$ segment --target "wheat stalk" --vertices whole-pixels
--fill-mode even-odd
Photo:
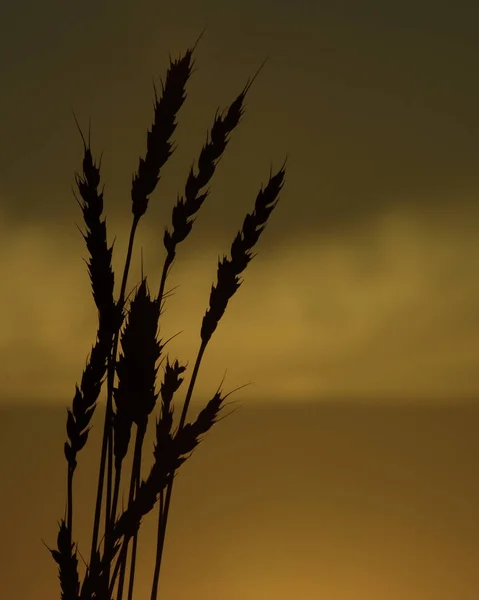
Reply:
[[[186,97],[185,87],[192,71],[192,56],[195,45],[179,59],[170,61],[165,83],[162,87],[162,97],[158,99],[155,92],[154,119],[151,129],[147,133],[147,149],[145,157],[139,160],[138,172],[133,176],[131,194],[133,216],[118,304],[122,311],[136,232],[140,218],[145,214],[151,194],[154,190],[159,179],[160,170],[172,153],[171,137],[176,127],[176,117]],[[107,492],[105,518],[106,537],[108,538],[111,527],[110,519],[111,511],[111,492],[113,464],[112,433],[112,403],[116,356],[120,331],[116,330],[113,342],[113,347],[108,367],[108,381],[106,413],[104,426],[95,512],[94,530],[92,540],[91,559],[96,554],[105,470],[108,452]]]
[[[129,573],[128,600],[133,600],[137,542],[142,520],[158,504],[158,523],[155,567],[152,580],[151,599],[157,599],[161,563],[174,476],[198,445],[202,437],[216,423],[227,398],[220,386],[192,423],[187,421],[187,415],[204,352],[231,299],[241,285],[240,277],[253,257],[252,252],[276,205],[285,177],[285,163],[259,191],[252,212],[247,215],[231,246],[231,258],[223,257],[218,263],[216,284],[212,286],[208,306],[201,323],[199,348],[188,386],[177,429],[173,431],[173,400],[183,381],[186,366],[166,356],[163,378],[158,394],[156,387],[159,364],[165,345],[158,337],[166,279],[175,258],[178,246],[191,232],[195,217],[208,195],[208,187],[233,132],[241,120],[246,96],[263,64],[225,111],[216,113],[210,131],[198,157],[196,170],[190,167],[182,196],[178,196],[172,212],[171,229],[165,228],[163,240],[166,251],[157,297],[151,297],[144,273],[133,297],[125,297],[137,226],[147,210],[150,198],[160,179],[161,170],[175,149],[172,140],[178,112],[186,99],[186,86],[193,69],[193,54],[198,41],[180,57],[170,62],[160,96],[155,92],[153,123],[147,133],[146,154],[141,159],[131,187],[132,221],[118,300],[114,300],[113,246],[108,247],[106,221],[103,217],[103,190],[99,191],[101,160],[97,164],[78,124],[83,143],[82,173],[75,176],[85,228],[83,235],[89,255],[88,268],[93,298],[98,311],[98,326],[96,339],[67,415],[67,441],[63,449],[67,462],[67,494],[66,517],[60,521],[56,549],[50,551],[58,566],[62,600],[113,600],[122,600],[130,540],[132,548]],[[78,455],[87,442],[92,419],[102,386],[107,381],[106,404],[89,563],[82,583],[79,578],[76,545],[73,541],[73,481]],[[141,477],[144,438],[148,423],[154,417],[156,421],[153,465],[145,479]],[[136,432],[126,508],[117,513],[122,480],[122,465],[129,450],[134,426]],[[103,543],[99,543],[101,513],[104,517]],[[160,398],[159,415],[154,414]]]
[[[217,284],[212,286],[210,295],[209,306],[203,318],[200,335],[201,341],[182,411],[179,426],[180,433],[184,425],[200,366],[208,343],[227,307],[229,301],[239,288],[241,284],[239,277],[253,257],[251,250],[257,242],[265,226],[270,215],[277,203],[279,194],[283,186],[286,161],[274,176],[271,174],[265,189],[261,189],[257,196],[253,212],[245,217],[242,229],[235,238],[231,247],[231,260],[225,257],[218,262],[217,277]],[[169,477],[164,504],[162,508],[162,520],[157,541],[157,550],[156,565],[152,589],[151,600],[157,600],[159,575],[174,477],[174,470]]]

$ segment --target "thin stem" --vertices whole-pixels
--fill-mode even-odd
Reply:
[[[161,308],[161,303],[164,295],[164,291],[169,268],[172,264],[175,256],[175,251],[173,250],[172,252],[167,254],[163,267],[161,278],[158,295],[158,299]]]
[[[141,466],[142,448],[146,431],[146,424],[137,427],[133,460],[129,491],[128,508],[132,505],[139,482],[141,470]],[[122,558],[118,591],[117,596],[117,600],[121,600],[123,594],[124,582],[126,574],[126,567],[128,548],[128,543],[125,539],[126,545],[126,550]],[[135,540],[137,540],[138,532],[135,532],[133,546],[133,550],[136,550]],[[132,585],[132,577],[134,580],[134,573],[130,572],[130,585]],[[134,566],[134,560],[132,562]]]
[[[172,473],[168,483],[164,505],[160,502],[159,522],[157,540],[157,549],[155,561],[155,570],[152,585],[151,600],[157,600],[160,571],[166,531],[167,521],[172,492],[174,477],[174,473]],[[178,430],[183,428],[186,418],[193,391],[203,356],[208,342],[202,341],[197,356],[183,407]]]
[[[114,519],[114,514],[112,514],[112,490],[113,468],[113,439],[110,431],[110,440],[108,445],[107,458],[107,487],[106,500],[105,523],[105,535],[108,535],[112,526],[112,523]]]
[[[115,479],[113,499],[112,504],[111,519],[114,524],[118,502],[119,494],[121,479],[121,463],[115,471]]]
[[[138,541],[138,532],[135,532],[133,539],[132,553],[130,567],[130,573],[128,593],[128,600],[133,600],[134,579],[135,575],[136,561],[136,557]],[[135,495],[137,494],[139,488],[140,480],[140,471],[138,470],[136,474]],[[139,463],[141,466],[141,449],[140,454]]]
[[[69,533],[70,539],[70,543],[72,542],[73,538],[72,524],[73,520],[73,481],[74,469],[68,464],[67,492],[67,529]]]
[[[163,525],[164,521],[166,525],[165,512],[165,496],[163,488],[160,493],[158,513],[157,544],[157,549],[155,561],[155,567],[152,585],[151,599],[156,600],[158,587],[164,539],[164,532],[162,535]],[[167,254],[163,266],[159,289],[158,295],[158,299],[160,306],[164,295],[164,292],[168,271],[173,262],[175,255],[174,247],[173,250]]]
[[[115,370],[116,357],[119,340],[120,326],[117,326],[115,332],[112,351],[108,361],[108,385],[106,410],[103,433],[99,473],[92,540],[91,553],[91,563],[93,562],[97,549],[99,532],[100,516],[102,503],[105,471],[108,447],[112,442],[113,389]],[[131,227],[128,248],[118,304],[119,315],[122,314],[126,287],[133,248],[135,234],[139,221],[139,217],[134,216]],[[111,513],[108,505],[106,508],[107,514]]]
[[[111,598],[116,580],[121,566],[122,566],[124,560],[126,560],[127,546],[129,539],[125,538],[122,544],[121,550],[116,563],[111,580],[108,591],[108,598]],[[117,595],[117,600],[121,599],[121,595]]]

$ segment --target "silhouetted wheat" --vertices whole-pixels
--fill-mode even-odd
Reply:
[[[186,99],[186,85],[192,72],[195,45],[178,59],[171,60],[159,99],[155,88],[154,121],[147,133],[147,149],[132,180],[132,222],[118,301],[114,299],[113,247],[108,247],[106,222],[103,218],[103,192],[99,191],[101,165],[95,163],[91,150],[81,131],[84,153],[82,175],[75,175],[86,232],[83,236],[90,256],[88,264],[93,298],[98,310],[97,338],[67,414],[67,440],[64,450],[68,468],[67,505],[66,517],[60,523],[56,550],[50,550],[59,568],[62,600],[112,600],[122,600],[129,544],[133,540],[129,573],[128,600],[132,600],[135,571],[136,546],[142,518],[158,504],[157,547],[151,594],[152,600],[156,600],[167,521],[175,473],[197,446],[201,438],[217,421],[228,394],[223,394],[220,387],[193,422],[187,423],[187,414],[202,359],[207,346],[232,297],[241,285],[239,277],[253,257],[252,252],[276,204],[284,182],[285,163],[259,192],[252,212],[246,215],[241,229],[231,245],[231,259],[224,257],[218,262],[217,281],[211,288],[209,303],[201,324],[200,343],[177,429],[173,432],[173,398],[181,385],[186,367],[176,360],[171,364],[167,355],[160,392],[156,392],[158,365],[165,345],[157,337],[166,280],[178,246],[191,232],[195,216],[208,194],[207,186],[244,111],[244,101],[255,75],[225,111],[216,114],[210,132],[198,158],[196,171],[190,166],[183,196],[178,198],[172,212],[172,228],[164,233],[165,258],[157,297],[152,298],[144,275],[127,309],[125,296],[136,231],[141,217],[146,213],[150,197],[159,181],[161,169],[173,152],[172,136],[175,130],[177,113]],[[82,584],[79,577],[76,545],[73,541],[73,482],[78,454],[87,443],[90,424],[106,374],[107,383],[106,406],[89,564]],[[156,436],[153,465],[146,479],[141,479],[143,443],[148,422],[160,397],[160,409],[156,419]],[[122,482],[122,466],[129,449],[134,426],[136,431],[127,507],[118,514],[118,500]],[[99,544],[101,513],[104,517],[103,544]]]

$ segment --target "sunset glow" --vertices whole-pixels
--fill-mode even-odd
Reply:
[[[153,294],[158,289],[165,252],[163,237],[174,204],[201,149],[218,108],[225,109],[268,56],[245,101],[245,113],[231,137],[188,238],[179,246],[166,287],[168,294],[160,320],[160,334],[170,359],[186,364],[185,380],[174,399],[176,425],[200,343],[200,329],[219,260],[226,253],[261,187],[288,156],[284,188],[247,269],[205,352],[187,419],[193,418],[221,385],[225,393],[249,383],[227,399],[240,409],[212,427],[176,478],[160,582],[159,600],[477,600],[479,587],[479,74],[479,2],[436,3],[431,0],[258,1],[165,3],[148,0],[83,0],[78,4],[54,0],[1,2],[0,17],[0,260],[2,273],[0,348],[0,599],[60,598],[57,568],[42,541],[52,548],[66,504],[65,419],[95,337],[98,317],[87,271],[83,216],[72,194],[75,172],[82,169],[83,146],[71,110],[86,133],[91,119],[91,148],[100,163],[106,221],[118,296],[132,216],[130,190],[152,117],[153,79],[159,91],[170,55],[178,56],[207,28],[194,54],[195,66],[173,136],[174,148],[137,230],[127,295],[141,282],[141,259]],[[89,554],[105,400],[103,389],[88,442],[75,469],[73,533],[78,544],[80,573]],[[158,525],[148,514],[142,522],[134,600],[149,600]],[[154,425],[145,436],[142,478],[153,459]],[[118,495],[118,506],[128,505],[126,483]]]

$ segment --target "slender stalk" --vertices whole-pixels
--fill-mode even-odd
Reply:
[[[264,189],[262,187],[257,195],[253,212],[246,215],[242,228],[233,241],[231,248],[231,259],[224,257],[218,264],[217,274],[218,278],[216,286],[212,286],[210,294],[209,306],[203,318],[201,329],[201,342],[186,396],[178,428],[179,433],[183,429],[197,376],[206,347],[226,310],[229,301],[239,288],[241,284],[239,277],[253,257],[251,252],[265,228],[270,215],[278,201],[278,196],[283,186],[286,160],[280,169],[274,176],[270,172],[270,178]],[[162,524],[157,542],[157,550],[154,576],[152,585],[151,600],[157,600],[160,569],[166,531],[168,514],[174,479],[174,471],[168,481],[164,506]]]
[[[199,210],[209,192],[200,193],[211,179],[215,172],[217,163],[223,154],[229,140],[229,136],[237,126],[243,114],[243,105],[246,95],[265,63],[264,61],[255,74],[246,84],[242,91],[223,114],[216,114],[210,135],[202,149],[198,161],[198,171],[196,175],[191,167],[184,191],[184,198],[179,198],[173,210],[172,220],[173,224],[173,232],[165,231],[164,242],[167,253],[163,267],[158,294],[160,305],[163,299],[167,275],[176,255],[176,245],[187,237],[191,230],[193,222],[189,219]],[[171,494],[171,486],[169,486],[165,498],[163,490],[160,495],[159,506],[159,520],[157,538],[157,551],[151,597],[156,599],[159,577],[160,565],[164,542],[166,522]],[[202,344],[197,359],[183,410],[180,427],[183,426],[202,357],[206,344]]]
[[[152,585],[151,600],[157,600],[160,571],[165,538],[167,521],[172,492],[174,477],[174,473],[172,473],[167,487],[164,505],[162,502],[158,527],[157,548],[155,560],[155,567]],[[201,363],[208,341],[202,341],[196,359],[186,396],[178,428],[178,431],[182,429],[184,425],[193,391]]]
[[[111,264],[112,248],[107,246],[106,219],[102,219],[103,193],[100,189],[100,166],[94,163],[90,148],[80,130],[84,146],[83,173],[76,177],[86,229],[84,236],[90,256],[88,267],[94,301],[98,309],[99,323],[96,341],[68,412],[64,452],[68,465],[66,514],[59,524],[57,549],[50,550],[58,568],[63,600],[113,600],[122,600],[127,570],[129,543],[132,538],[132,552],[129,563],[128,600],[133,600],[139,530],[143,518],[159,504],[155,568],[150,599],[157,600],[160,573],[175,474],[197,446],[202,436],[216,423],[226,397],[219,389],[193,422],[187,422],[187,415],[203,357],[207,346],[232,297],[242,283],[239,277],[253,257],[251,252],[275,207],[285,174],[285,163],[257,195],[254,211],[245,217],[242,228],[231,245],[231,259],[218,260],[218,283],[211,288],[209,304],[202,321],[200,335],[201,340],[181,413],[177,432],[173,431],[173,397],[184,379],[180,376],[187,368],[177,360],[171,365],[167,359],[161,391],[156,393],[157,362],[164,346],[158,338],[158,322],[165,294],[166,279],[175,260],[177,247],[191,232],[196,215],[209,193],[208,185],[229,142],[230,135],[241,120],[246,94],[264,64],[225,111],[215,117],[197,161],[197,168],[190,167],[183,194],[179,196],[172,212],[172,228],[165,230],[163,241],[166,252],[157,298],[151,299],[142,270],[142,283],[129,311],[125,310],[127,285],[137,228],[160,178],[160,170],[174,152],[172,136],[177,126],[176,117],[186,98],[186,85],[192,72],[192,57],[196,44],[177,60],[171,59],[160,98],[155,94],[153,123],[146,136],[146,154],[140,158],[137,172],[133,175],[131,193],[133,215],[118,300],[114,301],[114,276]],[[80,589],[76,545],[73,541],[73,483],[77,453],[86,445],[91,420],[105,377],[107,382],[106,407],[101,447],[93,525],[90,561]],[[160,393],[162,400],[161,418],[157,420],[153,467],[145,480],[141,479],[143,447],[148,421]],[[123,461],[129,450],[133,422],[137,426],[129,485],[128,506],[117,516],[122,480]],[[128,313],[126,327],[122,323]]]
[[[140,158],[138,172],[133,176],[131,192],[133,219],[118,305],[122,315],[126,286],[132,253],[134,237],[139,220],[146,212],[150,196],[158,183],[161,169],[173,152],[173,148],[170,139],[176,128],[176,117],[186,97],[185,88],[191,73],[193,52],[202,35],[201,33],[192,49],[187,50],[183,57],[170,63],[163,89],[162,97],[158,99],[155,89],[154,121],[147,135],[147,150],[144,158]],[[108,366],[108,382],[106,411],[103,434],[94,523],[91,554],[92,559],[97,548],[107,453],[112,442],[113,390],[120,326],[115,331],[113,347]],[[108,529],[105,533],[106,541],[110,538],[111,524],[107,516]],[[112,469],[109,461],[108,478],[111,486]],[[106,515],[111,514],[111,506],[106,506]]]
[[[169,268],[170,268],[173,262],[175,254],[174,251],[168,253],[164,262],[160,283],[158,295],[157,297],[161,305],[164,295],[164,291]]]
[[[130,507],[134,499],[135,493],[139,482],[141,470],[141,466],[142,448],[146,431],[146,423],[143,425],[137,428],[132,468],[129,491],[128,506]],[[117,600],[121,600],[123,595],[124,580],[126,575],[126,566],[128,550],[128,542],[126,542],[126,551],[122,558],[118,591],[117,596]],[[134,550],[136,550],[135,538],[137,540],[137,531],[133,537]],[[134,578],[134,573],[130,572],[130,585],[132,585],[132,578]],[[132,559],[136,555],[132,554]]]
[[[105,525],[105,536],[108,536],[112,526],[112,522],[114,522],[114,515],[112,512],[112,495],[113,473],[113,437],[111,432],[108,446],[107,457],[107,479],[106,483],[107,487],[106,494]]]
[[[134,581],[136,564],[136,559],[138,540],[138,532],[135,532],[135,535],[133,537],[132,554],[131,558],[129,579],[128,600],[133,600]],[[140,474],[139,469],[136,474],[135,491],[135,495],[138,491],[140,482]],[[141,464],[141,455],[140,457],[140,466]],[[118,600],[122,600],[119,597]]]
[[[106,219],[102,219],[103,207],[103,191],[99,191],[101,159],[97,165],[93,158],[90,143],[90,133],[87,142],[74,114],[75,119],[83,144],[82,174],[75,173],[76,184],[81,200],[74,195],[81,209],[85,226],[85,232],[81,232],[90,256],[87,264],[94,302],[98,310],[98,320],[97,341],[93,347],[86,367],[82,375],[80,386],[76,385],[76,389],[71,409],[68,409],[67,426],[68,441],[64,444],[64,451],[68,464],[66,529],[72,543],[73,505],[73,477],[77,464],[76,455],[85,445],[88,438],[90,421],[95,410],[98,397],[100,393],[112,345],[116,308],[113,296],[114,282],[114,275],[111,264],[112,248],[107,243]]]
[[[112,504],[111,517],[113,521],[115,518],[119,495],[121,479],[121,466],[115,470],[115,475],[114,490]]]
[[[67,490],[67,528],[70,537],[70,541],[74,540],[73,539],[73,531],[72,527],[73,519],[73,479],[74,471],[69,465],[68,469]]]
[[[111,598],[113,593],[114,588],[119,572],[124,560],[126,560],[127,549],[127,545],[128,541],[126,538],[123,542],[117,561],[115,565],[109,586],[108,591],[108,598]],[[118,595],[117,598],[120,599],[120,595]]]
[[[108,448],[112,441],[112,426],[113,404],[112,400],[114,380],[116,356],[118,347],[120,327],[116,327],[112,352],[108,364],[108,382],[106,412],[104,424],[99,473],[92,540],[91,553],[91,562],[93,562],[97,550],[99,531],[100,517],[102,504],[105,470]],[[134,239],[140,217],[134,216],[130,232],[128,247],[118,303],[120,315],[123,311],[124,299],[129,270],[133,251]],[[111,512],[111,507],[107,506],[106,509],[107,514]],[[107,540],[107,532],[105,532],[105,540]]]

